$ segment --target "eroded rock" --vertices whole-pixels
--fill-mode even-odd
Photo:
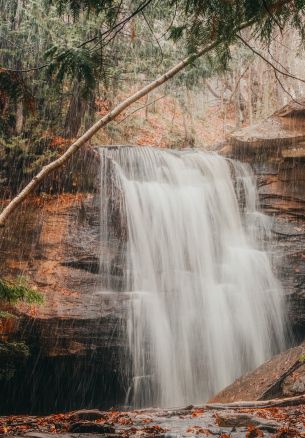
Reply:
[[[256,416],[243,413],[226,413],[225,412],[217,414],[217,424],[221,427],[232,428],[243,427],[247,427],[250,425],[257,427],[262,430],[265,430],[271,432],[276,432],[280,427],[280,423],[270,420],[265,420]]]
[[[100,419],[105,418],[105,413],[99,410],[95,409],[84,409],[75,412],[70,415],[69,419],[73,422],[77,422],[81,420],[88,420],[88,421],[92,420],[96,420]]]
[[[299,103],[291,102],[269,117],[261,122],[241,129],[232,133],[230,139],[233,155],[238,156],[249,155],[254,156],[261,153],[264,157],[269,156],[287,158],[303,158],[304,154],[305,126],[304,127],[305,113],[305,100]]]
[[[74,433],[88,433],[111,434],[115,433],[115,428],[108,424],[102,424],[91,422],[75,422],[77,423],[72,423],[69,427],[68,431]]]

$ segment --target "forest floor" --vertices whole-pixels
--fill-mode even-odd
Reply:
[[[111,410],[102,412],[97,410],[85,410],[41,417],[37,416],[8,416],[0,417],[0,435],[9,436],[23,436],[41,438],[57,435],[64,437],[97,436],[106,438],[117,438],[156,437],[160,438],[203,437],[211,436],[223,438],[234,438],[243,437],[247,438],[266,437],[280,438],[299,437],[305,437],[305,403],[297,406],[251,409],[247,408],[237,409],[211,409],[211,405],[207,408],[194,407],[190,406],[186,408],[171,410],[151,409],[128,411],[121,411]]]
[[[154,105],[145,108],[146,98],[141,99],[135,109],[120,116],[112,123],[108,129],[101,130],[94,138],[93,144],[123,144],[148,145],[156,147],[167,148],[202,147],[213,150],[220,144],[224,143],[230,134],[236,127],[235,109],[232,104],[222,105],[220,101],[216,100],[204,107],[197,102],[190,101],[186,108],[177,97],[170,95],[164,96],[156,94],[156,101]],[[113,107],[113,102],[102,100],[97,100],[97,116],[104,116]],[[124,99],[127,95],[122,92],[119,98]]]

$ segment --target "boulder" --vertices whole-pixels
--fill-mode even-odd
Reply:
[[[82,409],[84,410],[79,410],[75,412],[74,412],[70,415],[69,420],[73,422],[78,422],[82,420],[86,420],[88,421],[93,420],[97,420],[105,418],[105,413],[99,410],[95,409]]]
[[[305,368],[303,364],[305,349],[305,342],[300,345],[292,348],[275,356],[255,370],[242,376],[230,385],[213,397],[209,402],[212,403],[230,403],[238,401],[242,401],[263,400],[287,396],[288,383],[296,371],[300,377],[305,377]],[[301,394],[295,391],[293,395]]]
[[[281,427],[279,423],[271,420],[265,420],[261,418],[252,415],[241,413],[234,413],[236,414],[222,412],[222,413],[217,414],[217,424],[221,427],[229,428],[246,427],[250,425],[257,427],[262,430],[265,430],[269,432],[275,432]]]
[[[111,434],[115,433],[115,430],[111,425],[107,424],[101,424],[93,422],[78,422],[76,423],[72,423],[69,427],[68,431],[72,433],[82,433],[80,434],[88,433]]]

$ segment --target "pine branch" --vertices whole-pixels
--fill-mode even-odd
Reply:
[[[139,5],[137,9],[134,11],[127,17],[115,25],[111,28],[83,42],[76,47],[77,49],[81,48],[90,43],[97,40],[101,40],[106,37],[112,34],[114,30],[116,30],[115,34],[110,40],[114,39],[116,35],[120,32],[129,21],[137,15],[141,13],[153,0],[147,0],[140,5]],[[20,73],[29,73],[29,72],[41,70],[51,65],[51,62],[39,66],[26,69],[14,69],[2,66],[0,68],[6,71]],[[61,55],[58,55],[51,59],[55,60]],[[71,51],[67,50],[66,55]]]

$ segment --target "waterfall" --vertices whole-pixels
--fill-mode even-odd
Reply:
[[[128,323],[129,346],[132,360],[133,376],[128,394],[129,402],[136,406],[176,406],[203,402],[245,372],[253,369],[283,347],[284,337],[282,294],[281,285],[274,275],[267,246],[270,220],[257,210],[257,196],[255,178],[248,165],[207,152],[196,150],[171,151],[145,147],[121,147],[101,150],[102,172],[103,232],[110,235],[105,216],[115,217],[125,232],[126,242],[124,291],[131,295]]]

